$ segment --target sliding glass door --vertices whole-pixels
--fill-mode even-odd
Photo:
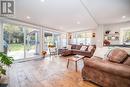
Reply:
[[[56,48],[60,48],[60,44],[61,46],[60,41],[60,34],[54,34],[54,46],[55,44]]]
[[[4,52],[8,54],[8,55],[13,57],[15,60],[24,58],[24,29],[21,27],[15,25],[9,24],[3,24],[4,34]]]
[[[12,56],[15,60],[27,58],[33,57],[37,56],[39,52],[38,53],[39,49],[38,47],[39,45],[39,41],[38,39],[39,31],[36,29],[31,28],[27,27],[23,27],[12,24],[5,24],[7,23],[3,24],[4,34],[4,52],[8,54],[6,55]]]
[[[37,29],[30,28],[26,28],[26,39],[25,37],[26,41],[25,46],[26,46],[25,51],[26,49],[26,56],[27,58],[32,57],[34,57],[38,55],[39,54],[38,50],[39,40],[38,38],[39,32]]]
[[[48,52],[46,53],[49,53],[48,46],[49,45],[53,45],[54,41],[53,36],[53,34],[49,32],[45,32],[44,35],[44,50]]]
[[[53,45],[57,48],[60,48],[60,34],[59,33],[55,33],[54,31],[54,33],[48,32],[44,32],[44,43],[43,44],[45,52],[46,50],[49,54],[48,45]]]

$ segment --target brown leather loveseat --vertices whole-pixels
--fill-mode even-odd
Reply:
[[[102,59],[94,56],[95,57],[89,58],[84,59],[84,66],[82,70],[82,76],[84,80],[92,81],[93,82],[101,86],[106,87],[130,87],[130,56],[128,56],[127,52],[123,51],[125,50],[117,49],[112,50],[109,54],[108,54],[106,59]]]

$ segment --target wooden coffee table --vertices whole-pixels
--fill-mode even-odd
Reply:
[[[75,63],[76,73],[77,71],[77,62],[82,59],[84,59],[85,56],[77,55],[75,55],[69,58],[67,58],[67,62],[68,60],[67,65],[67,69],[69,65],[70,60],[71,61],[74,61]]]

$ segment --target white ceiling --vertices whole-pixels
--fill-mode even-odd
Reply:
[[[99,24],[105,24],[118,23],[128,21],[130,21],[130,0],[83,0],[83,1],[87,6],[92,14],[93,14],[94,18],[96,19]],[[121,18],[122,16],[126,16],[126,19],[123,19]]]
[[[96,21],[96,22],[93,19],[89,13],[84,7],[81,3],[80,0],[45,0],[45,2],[41,2],[41,0],[15,0],[16,10],[16,14],[14,18],[18,19],[32,23],[50,27],[68,32],[83,30],[88,29],[92,29],[96,27],[98,25],[95,23],[101,24],[116,23],[126,21],[130,21],[130,0],[82,0],[85,5],[89,10],[92,15]],[[32,18],[30,19],[26,19],[26,16],[30,16]],[[120,18],[125,15],[127,17],[124,19]],[[76,23],[79,22],[79,24]]]

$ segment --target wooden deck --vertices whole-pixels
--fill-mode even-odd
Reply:
[[[49,57],[42,59],[38,59],[30,61],[18,63],[13,64],[11,68],[10,68],[8,73],[9,77],[9,87],[99,87],[91,82],[83,81],[81,75],[81,70],[83,66],[83,60],[78,61],[78,72],[75,71],[75,64],[72,62],[70,62],[69,68],[66,67],[67,62],[66,58],[57,56],[52,56],[54,57]]]

